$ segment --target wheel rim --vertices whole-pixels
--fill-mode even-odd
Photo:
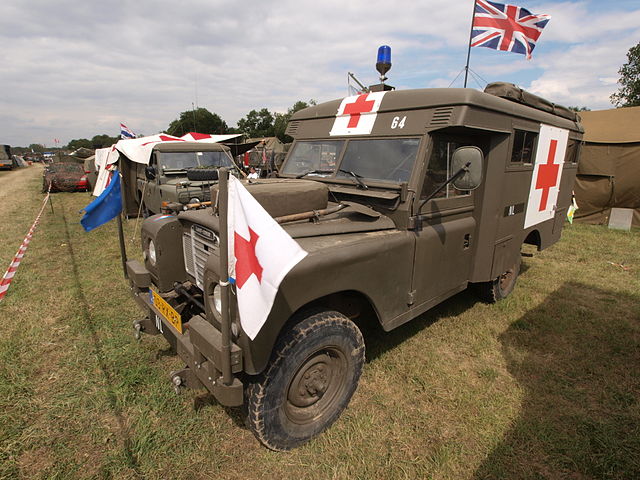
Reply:
[[[335,405],[339,405],[338,400],[344,390],[348,365],[346,357],[342,351],[335,347],[326,347],[309,356],[293,377],[287,389],[287,398],[284,410],[287,416],[292,422],[300,424],[308,424],[314,422],[327,413],[334,411]]]
[[[512,285],[515,277],[515,273],[513,268],[508,270],[501,275],[499,279],[499,285],[502,292],[508,291]]]

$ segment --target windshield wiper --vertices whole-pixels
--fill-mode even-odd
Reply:
[[[353,177],[356,181],[359,187],[363,189],[367,189],[369,188],[362,180],[363,177],[352,171],[345,170],[343,169],[339,169],[340,172],[345,173]]]
[[[329,174],[333,173],[333,170],[321,170],[315,169],[303,173],[296,176],[295,178],[298,179],[302,178],[305,176],[313,174]]]

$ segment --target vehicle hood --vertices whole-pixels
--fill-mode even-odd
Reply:
[[[280,224],[290,236],[296,239],[319,237],[326,237],[334,235],[381,231],[395,229],[396,225],[390,218],[364,206],[344,201],[342,209],[337,212],[326,215],[320,215],[316,217]],[[218,216],[212,214],[212,208],[197,210],[191,210],[179,213],[179,219],[184,222],[199,224],[218,233],[219,229]],[[330,209],[339,205],[331,202],[327,207]]]

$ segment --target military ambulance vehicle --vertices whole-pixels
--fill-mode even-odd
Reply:
[[[209,143],[180,141],[182,142],[162,142],[154,146],[148,165],[134,162],[120,154],[120,162],[123,178],[123,198],[124,210],[127,216],[137,216],[139,211],[144,217],[161,212],[163,204],[172,203],[188,204],[210,201],[210,187],[217,179],[217,168],[224,167],[231,168],[238,172],[228,147],[217,143]]]
[[[230,285],[219,264],[227,249],[219,246],[224,192],[219,192],[220,207],[150,217],[141,225],[145,264],[132,259],[126,263],[134,297],[148,316],[134,323],[135,331],[163,335],[186,363],[184,370],[170,374],[175,387],[207,388],[224,406],[246,406],[248,424],[259,441],[272,450],[290,450],[320,433],[336,420],[353,395],[364,364],[365,346],[357,324],[377,323],[388,332],[473,284],[484,299],[491,303],[507,297],[515,287],[521,263],[521,246],[528,243],[542,250],[559,240],[571,196],[583,131],[576,114],[508,84],[490,84],[484,92],[468,89],[430,89],[390,91],[383,84],[367,93],[312,106],[293,115],[286,132],[295,139],[278,178],[244,182],[248,191],[308,254],[288,272],[280,285],[268,318],[252,341],[243,329],[235,300],[238,286]],[[231,289],[227,305],[223,291]]]

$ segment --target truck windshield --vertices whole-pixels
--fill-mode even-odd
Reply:
[[[344,144],[343,140],[322,140],[318,141],[305,141],[297,142],[287,161],[283,171],[284,174],[300,175],[309,172],[309,176],[317,175],[330,176],[335,170],[338,158],[342,150]],[[316,171],[326,173],[312,173]]]
[[[157,152],[158,156],[158,163],[160,167],[164,172],[179,171],[183,171],[190,168],[206,166],[216,167],[233,167],[233,162],[227,151],[208,151],[204,152]]]
[[[308,172],[308,176],[317,176],[325,178],[336,176],[341,178],[350,177],[354,174],[361,178],[395,182],[399,183],[408,181],[416,159],[421,138],[396,138],[394,139],[364,139],[340,140],[299,141],[295,145],[287,160],[282,173],[300,176]]]

